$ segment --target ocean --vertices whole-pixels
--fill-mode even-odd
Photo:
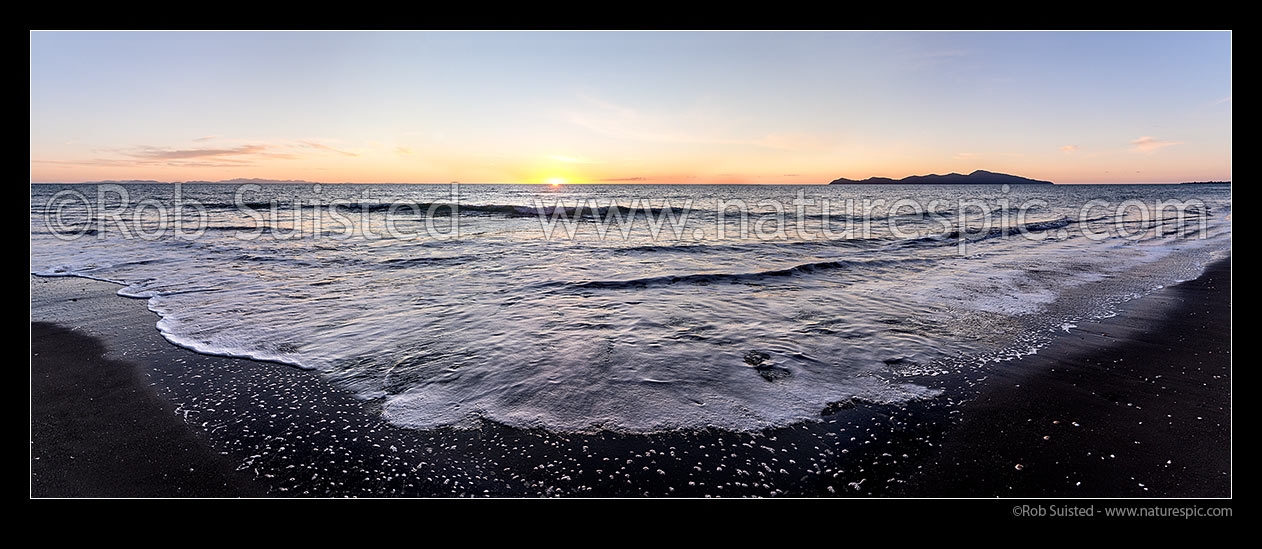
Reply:
[[[378,184],[130,184],[31,185],[30,270],[38,276],[77,276],[118,283],[118,295],[146,300],[166,340],[197,352],[278,362],[314,371],[331,383],[379,406],[384,420],[402,428],[472,427],[483,421],[561,433],[604,431],[647,433],[708,428],[746,432],[819,420],[823,411],[850,402],[897,404],[939,397],[950,379],[1034,353],[1084,320],[1111,316],[1119,304],[1200,274],[1209,262],[1231,252],[1230,185],[825,186]]]

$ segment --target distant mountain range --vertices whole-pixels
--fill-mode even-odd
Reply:
[[[937,185],[992,184],[1054,184],[1050,181],[1036,180],[1012,175],[978,170],[966,175],[957,173],[942,175],[937,174],[909,176],[901,179],[894,179],[882,177],[872,177],[862,180],[855,180],[844,178],[839,178],[829,183],[834,185],[847,184],[859,184],[863,185],[880,184]]]

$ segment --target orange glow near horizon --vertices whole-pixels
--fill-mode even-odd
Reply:
[[[833,180],[989,171],[1060,183],[1160,183],[1231,179],[1232,128],[1231,31],[1189,32],[529,32],[32,32],[30,36],[30,182],[292,180],[325,183],[430,183],[611,184],[826,184]]]
[[[197,181],[218,181],[236,179],[300,180],[321,183],[441,183],[456,180],[466,183],[530,183],[554,186],[580,184],[824,184],[836,178],[864,179],[870,177],[888,177],[896,179],[913,175],[968,173],[978,169],[1067,184],[1084,183],[1174,183],[1186,181],[1231,180],[1230,158],[1221,158],[1209,166],[1174,158],[1145,157],[1132,164],[1067,165],[1050,158],[1005,159],[937,162],[902,158],[888,164],[853,158],[781,160],[736,156],[730,163],[711,162],[712,166],[690,166],[668,159],[656,166],[639,163],[610,163],[588,166],[562,165],[528,160],[498,162],[494,165],[457,157],[441,162],[424,162],[366,153],[356,157],[293,159],[256,158],[238,165],[207,166],[190,164],[111,161],[93,165],[78,161],[52,162],[33,157],[30,166],[30,183],[73,183],[114,180]]]
[[[863,150],[809,154],[795,150],[744,148],[740,150],[710,150],[695,154],[682,147],[659,150],[630,143],[598,152],[590,148],[552,146],[552,150],[585,149],[587,156],[542,153],[504,154],[491,160],[449,145],[429,152],[414,144],[296,141],[250,142],[218,138],[166,146],[122,150],[113,158],[94,158],[95,151],[85,151],[81,157],[54,161],[55,155],[32,154],[30,181],[71,183],[110,180],[217,181],[241,178],[308,181],[322,183],[440,183],[457,180],[467,183],[527,183],[551,185],[594,184],[825,184],[839,177],[854,179],[971,172],[980,169],[1065,184],[1086,183],[1165,183],[1230,179],[1230,156],[1221,156],[1208,163],[1201,154],[1184,154],[1176,146],[1146,153],[1126,149],[1094,153],[1083,148],[1069,152],[1054,149],[1038,154],[991,154],[949,155],[915,147],[899,154],[870,155]]]

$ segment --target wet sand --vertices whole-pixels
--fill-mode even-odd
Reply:
[[[160,398],[132,363],[104,358],[105,349],[100,341],[53,324],[32,321],[31,408],[31,496],[55,496],[80,497],[162,497],[262,495],[248,478],[235,472],[229,459],[212,450],[205,439],[178,417],[172,405]]]
[[[992,374],[976,395],[963,405],[947,432],[946,443],[926,459],[924,472],[911,479],[901,494],[923,496],[1149,497],[1230,497],[1231,489],[1231,263],[1228,259],[1211,264],[1199,279],[1178,284],[1125,305],[1118,316],[1079,326],[1035,354]]]
[[[609,496],[613,497],[848,496],[870,497],[991,496],[1230,496],[1230,260],[1212,265],[1203,277],[1128,303],[1118,317],[1083,325],[1034,355],[993,368],[983,383],[933,399],[893,407],[850,402],[826,410],[819,421],[749,434],[709,430],[642,435],[607,432],[560,434],[513,428],[485,421],[478,429],[406,430],[382,421],[377,402],[356,399],[313,373],[278,364],[203,355],[173,346],[160,337],[144,301],[117,297],[115,285],[85,279],[32,277],[32,496]]]

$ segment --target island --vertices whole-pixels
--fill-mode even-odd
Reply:
[[[967,174],[952,173],[944,175],[935,174],[910,176],[900,179],[894,179],[883,177],[871,177],[861,180],[855,180],[844,178],[833,180],[829,184],[836,185],[853,184],[860,185],[887,184],[932,185],[1005,184],[1013,185],[1018,184],[1054,184],[1050,181],[1038,180],[1012,175],[981,170],[977,170]]]

